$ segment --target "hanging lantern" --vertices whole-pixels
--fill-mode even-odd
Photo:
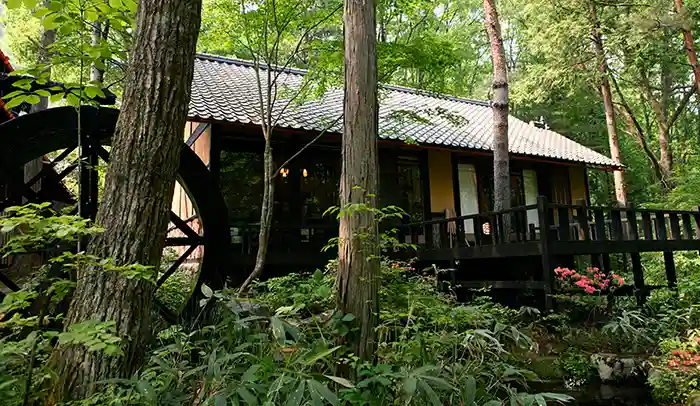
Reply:
[[[487,222],[482,224],[482,230],[484,235],[490,235],[490,224]]]
[[[281,168],[280,170],[280,174],[281,174],[283,178],[285,178],[287,177],[289,173],[289,169],[287,168]]]
[[[304,168],[302,172],[302,174],[304,178],[308,177],[308,172],[306,168]]]

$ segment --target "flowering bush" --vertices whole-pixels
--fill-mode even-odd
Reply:
[[[572,269],[558,267],[554,271],[557,278],[562,286],[575,289],[582,289],[586,294],[605,293],[609,293],[619,287],[624,286],[624,279],[617,274],[607,274],[594,267],[592,268],[589,267],[585,272],[580,273]]]
[[[661,341],[660,348],[663,355],[655,359],[653,365],[655,371],[649,379],[654,397],[659,401],[665,403],[685,403],[689,396],[700,389],[700,330],[690,330],[685,338],[678,338]]]

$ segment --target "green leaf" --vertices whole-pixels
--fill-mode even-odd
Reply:
[[[419,388],[420,387],[422,392],[426,394],[426,395],[432,404],[434,406],[442,406],[442,403],[439,398],[435,391],[425,382],[425,381],[422,380],[418,381]]]
[[[354,384],[348,380],[344,378],[336,376],[324,375],[327,378],[347,388],[355,388]]]
[[[16,96],[11,99],[5,103],[5,108],[10,109],[20,105],[24,100],[24,96]]]
[[[350,322],[354,320],[355,320],[356,317],[352,314],[345,314],[341,319],[341,321],[346,322]]]
[[[213,292],[212,289],[205,284],[202,284],[201,287],[201,291],[203,295],[207,298],[211,298],[213,296]]]
[[[536,394],[534,397],[535,401],[536,401],[538,406],[547,406],[547,402],[545,398],[540,394]]]
[[[308,380],[308,383],[310,390],[314,391],[324,399],[333,405],[336,406],[340,405],[340,401],[336,395],[328,389],[328,387],[324,384],[314,380]]]
[[[37,4],[37,0],[24,0],[24,4],[26,8],[31,9],[32,9],[36,8]]]
[[[280,344],[284,343],[286,339],[286,334],[283,321],[277,317],[271,317],[270,320],[273,335]]]
[[[465,389],[464,406],[472,406],[474,403],[476,392],[476,380],[472,375],[468,375],[466,379],[465,385]]]
[[[120,0],[109,0],[109,6],[116,9],[121,9],[123,6],[123,2]]]
[[[51,103],[55,103],[63,99],[64,97],[64,93],[54,93],[56,94],[51,94],[49,97],[49,99]]]
[[[25,101],[31,105],[38,104],[41,100],[39,96],[35,94],[30,94],[26,96],[25,97]]]
[[[304,363],[306,365],[312,365],[317,362],[317,361],[326,357],[341,348],[341,346],[337,346],[320,352],[305,360]]]
[[[259,404],[257,397],[250,392],[249,390],[244,387],[239,387],[236,391],[239,395],[244,400],[246,404],[253,406],[255,406]]]
[[[289,406],[299,406],[303,400],[305,389],[306,382],[302,380],[297,387],[295,391],[291,394],[287,400],[286,405]]]
[[[404,393],[409,397],[413,397],[415,394],[417,386],[417,378],[413,376],[408,376],[403,382],[402,388]]]
[[[42,26],[47,30],[54,30],[58,28],[61,24],[57,17],[59,17],[55,14],[48,14],[41,22]]]
[[[97,12],[90,10],[86,10],[84,14],[86,20],[91,22],[95,22],[99,20],[99,15]],[[28,0],[24,0],[26,1]]]
[[[19,8],[22,4],[22,0],[7,0],[7,5],[8,9],[14,9]]]

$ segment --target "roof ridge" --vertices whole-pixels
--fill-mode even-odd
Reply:
[[[487,101],[464,98],[443,93],[434,92],[421,89],[411,88],[403,86],[379,83],[379,86],[384,89],[397,91],[447,100],[463,103],[474,104],[488,107],[491,103]],[[255,67],[256,63],[253,61],[237,58],[225,57],[203,53],[197,53],[196,58],[202,59],[210,61],[244,66],[249,67]],[[307,74],[309,71],[306,69],[272,66],[276,70],[281,70],[282,72],[303,75]],[[267,69],[269,65],[262,63],[257,64],[261,69]]]
[[[209,61],[225,63],[230,64],[240,65],[248,67],[256,67],[256,62],[248,60],[238,58],[224,57],[221,56],[203,53],[196,53],[195,57],[199,59],[209,60]],[[304,75],[308,73],[308,70],[304,69],[286,67],[272,66],[273,70],[280,70],[285,73],[290,73]],[[262,63],[257,63],[257,66],[263,69],[268,69],[269,65]]]

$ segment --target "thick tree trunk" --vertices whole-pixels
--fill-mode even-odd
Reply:
[[[376,208],[376,195],[378,187],[378,157],[377,153],[378,125],[377,76],[375,6],[374,0],[345,0],[344,17],[345,67],[344,126],[342,142],[342,170],[340,182],[341,209],[353,204],[365,204],[371,208]],[[346,214],[340,217],[339,238],[339,267],[336,282],[338,311],[355,315],[355,327],[347,338],[355,354],[363,360],[372,360],[375,347],[375,329],[378,319],[379,238],[375,215],[371,210],[356,210],[350,215]]]
[[[499,19],[494,0],[484,0],[485,19],[486,29],[490,43],[493,68],[493,80],[492,84],[493,96],[492,104],[493,124],[494,184],[494,211],[500,211],[510,208],[510,181],[508,139],[508,121],[509,99],[506,59]],[[508,226],[503,228],[507,230]]]
[[[691,30],[687,22],[684,20],[682,30],[683,32],[685,48],[687,54],[693,71],[695,85],[699,95],[700,93],[700,66],[694,48],[694,41]],[[676,11],[680,16],[685,16],[682,0],[675,0],[675,5]]]
[[[600,91],[604,107],[610,150],[611,158],[622,165],[621,155],[616,126],[614,109],[611,91],[608,76],[608,72],[605,54],[602,39],[599,30],[600,29],[595,4],[591,4],[592,35],[594,48],[597,60],[600,85]],[[623,172],[617,169],[614,173],[614,184],[617,204],[622,207],[627,206],[627,191]]]
[[[194,56],[200,21],[201,0],[141,0],[138,7],[135,37],[121,110],[114,135],[103,200],[98,212],[98,223],[106,230],[89,245],[88,252],[103,258],[112,258],[117,265],[138,264],[157,267],[162,255],[182,138],[193,74]],[[144,350],[150,336],[152,303],[154,284],[139,278],[128,279],[116,272],[100,272],[82,268],[78,273],[76,289],[66,321],[66,327],[86,321],[115,321],[124,356],[107,356],[101,351],[88,352],[84,346],[59,347],[53,355],[58,377],[49,404],[72,398],[82,398],[96,391],[96,382],[109,378],[130,376],[143,361]]]
[[[265,147],[263,156],[264,168],[264,187],[261,207],[260,228],[258,239],[258,248],[254,268],[252,272],[241,286],[240,289],[241,294],[245,294],[249,289],[252,282],[259,278],[262,273],[265,266],[274,209],[274,194],[275,190],[274,173],[274,159],[271,144],[270,136],[265,136]]]

